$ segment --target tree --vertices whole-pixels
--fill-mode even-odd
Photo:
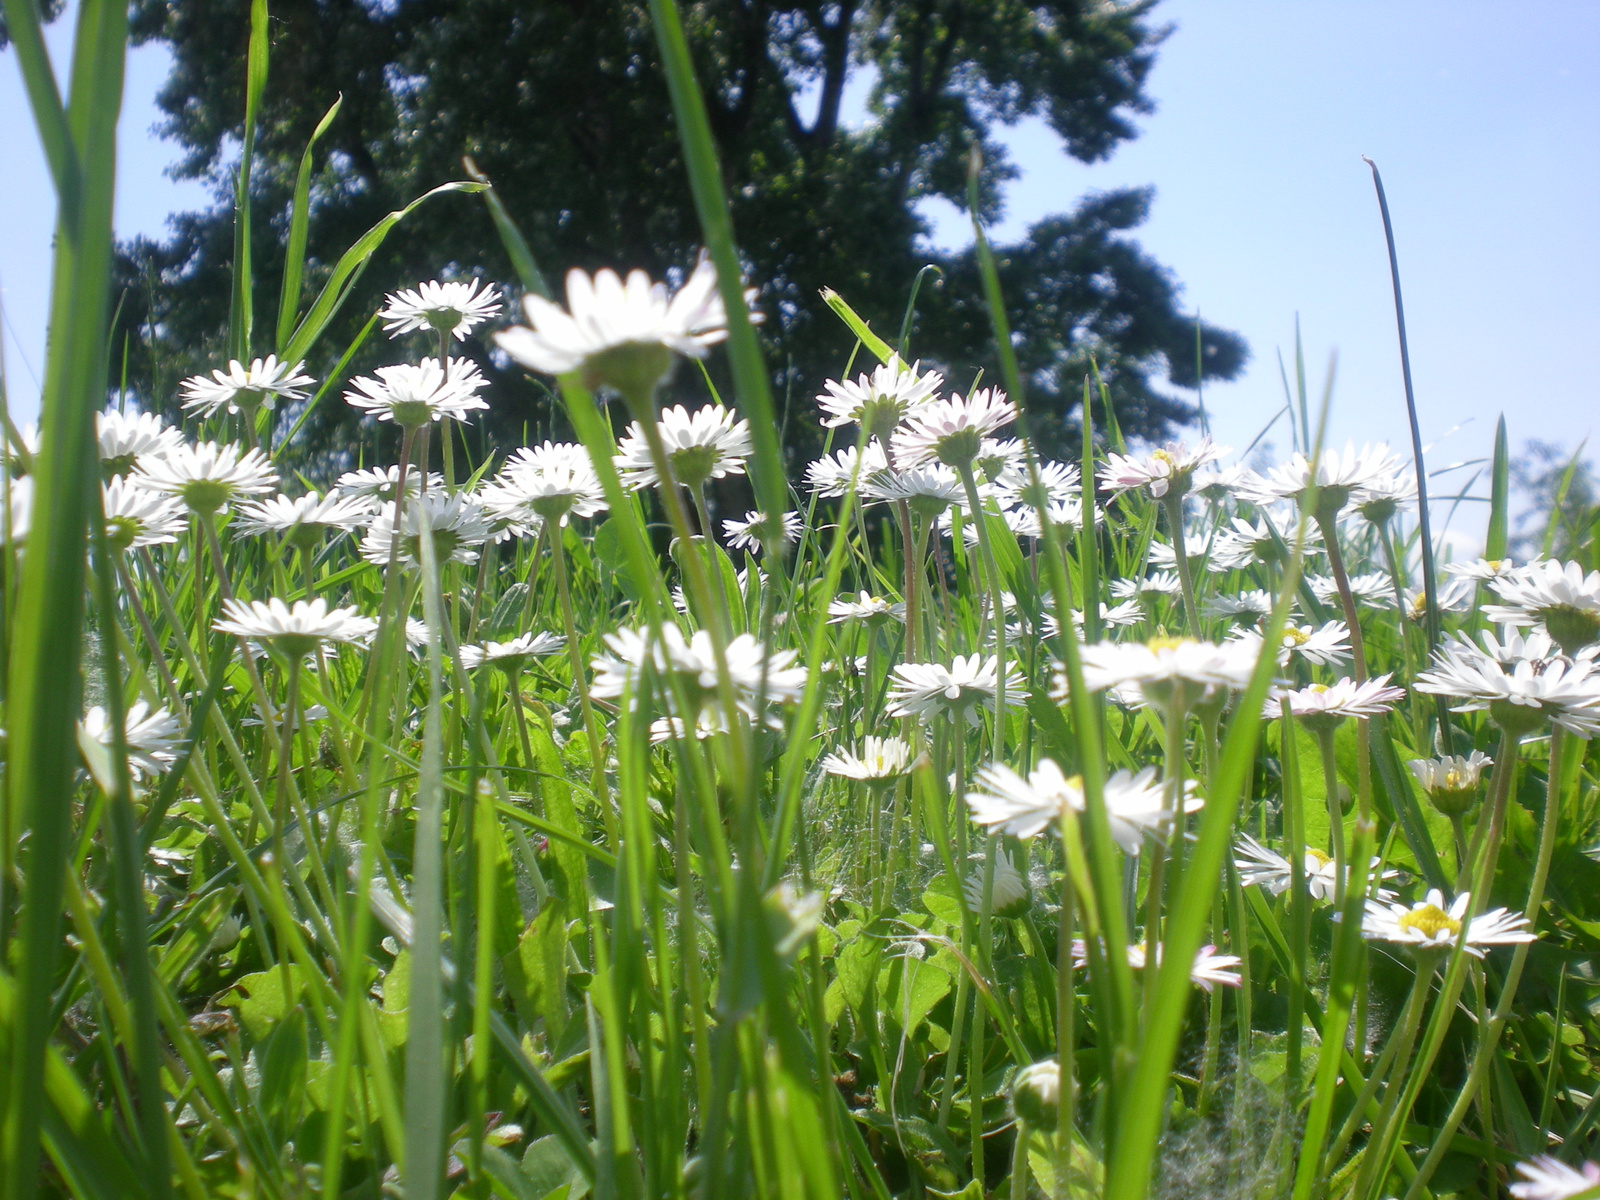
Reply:
[[[943,285],[922,288],[912,352],[937,361],[962,390],[980,368],[998,380],[973,254],[929,251],[917,202],[935,195],[965,206],[970,151],[981,150],[980,207],[986,221],[1001,215],[1005,185],[1018,174],[997,134],[1026,115],[1045,118],[1069,154],[1090,163],[1137,134],[1132,118],[1152,110],[1144,85],[1166,30],[1151,23],[1153,1],[1023,0],[700,0],[682,6],[752,281],[760,287],[767,346],[791,448],[807,451],[818,441],[808,397],[843,367],[852,339],[817,299],[821,286],[835,287],[879,330],[897,335],[911,283],[924,263],[939,267]],[[641,266],[659,277],[689,265],[700,240],[645,6],[637,0],[277,0],[251,196],[260,220],[254,247],[259,311],[271,311],[295,169],[316,122],[338,96],[344,102],[316,157],[311,280],[380,216],[442,181],[462,177],[462,155],[471,155],[495,184],[545,270]],[[1085,367],[1094,354],[1128,433],[1158,436],[1193,412],[1172,389],[1196,385],[1196,323],[1180,311],[1178,284],[1128,236],[1148,212],[1149,189],[1089,196],[1070,214],[1041,221],[1021,243],[996,249],[1039,424],[1051,440],[1069,446]],[[212,365],[220,352],[232,254],[231,191],[242,109],[249,6],[208,0],[133,0],[135,37],[168,41],[176,61],[159,101],[184,155],[177,172],[215,185],[217,206],[177,218],[170,240],[124,247],[124,329],[138,336],[129,354],[135,379],[163,400],[179,374]],[[484,207],[468,197],[445,197],[413,215],[388,238],[341,317],[348,341],[384,290],[454,271],[514,279]],[[477,344],[467,348],[497,380],[495,418],[509,431],[549,422],[548,396]],[[1237,335],[1206,326],[1202,337],[1207,378],[1232,378],[1247,356]],[[846,124],[846,86],[870,81],[866,123]],[[354,416],[327,405],[321,437]],[[344,343],[335,336],[316,368],[327,371]]]

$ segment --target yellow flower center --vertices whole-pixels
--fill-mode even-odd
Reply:
[[[1317,869],[1324,868],[1332,862],[1331,856],[1317,849],[1307,847],[1305,852],[1308,858],[1313,860]]]
[[[1320,683],[1311,685],[1307,690],[1316,694],[1325,694],[1331,690],[1329,686]]]
[[[1284,630],[1283,637],[1284,646],[1292,648],[1302,646],[1310,640],[1310,634],[1303,629],[1288,625]]]
[[[1158,652],[1165,650],[1174,650],[1183,645],[1196,643],[1196,638],[1184,636],[1159,636],[1149,640],[1146,644],[1147,648],[1153,651]]]
[[[1150,458],[1155,461],[1165,464],[1169,470],[1176,468],[1176,461],[1173,455],[1169,452],[1163,449],[1157,449],[1151,453]]]
[[[1494,573],[1498,574],[1504,567],[1508,560],[1486,560],[1486,564]]]
[[[1400,929],[1416,929],[1432,939],[1442,932],[1448,932],[1453,936],[1460,934],[1462,926],[1460,922],[1433,904],[1425,904],[1397,918]]]

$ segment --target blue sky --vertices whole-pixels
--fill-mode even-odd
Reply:
[[[1156,15],[1174,26],[1149,83],[1159,108],[1110,162],[1086,167],[1067,158],[1042,123],[1023,123],[1007,139],[1024,176],[1010,192],[1001,241],[1092,189],[1154,183],[1158,197],[1141,241],[1184,283],[1186,303],[1249,339],[1255,357],[1243,378],[1206,394],[1216,435],[1242,450],[1283,403],[1276,351],[1291,355],[1298,313],[1315,388],[1334,349],[1339,355],[1332,436],[1407,442],[1385,250],[1364,153],[1383,169],[1398,239],[1422,428],[1432,469],[1487,454],[1498,414],[1506,413],[1514,446],[1536,437],[1573,447],[1600,429],[1600,389],[1594,365],[1600,310],[1600,5],[1583,0],[1512,6],[1469,0],[1164,0]],[[34,408],[43,349],[52,199],[28,121],[0,120],[0,160],[9,165],[0,203],[0,285],[4,289],[6,366],[14,407],[21,414]],[[163,178],[173,150],[150,133],[166,61],[160,48],[143,48],[130,59],[118,197],[118,232],[160,233],[167,213],[204,202],[202,189]],[[966,242],[965,222],[952,208],[929,205],[936,242]],[[25,112],[16,65],[0,60],[0,114]],[[71,33],[64,19],[50,33],[59,60]],[[1282,450],[1289,436],[1281,424],[1270,436]],[[1482,518],[1464,511],[1459,523],[1475,527]],[[1471,468],[1447,478],[1465,483]]]

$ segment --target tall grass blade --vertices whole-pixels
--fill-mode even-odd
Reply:
[[[246,102],[242,134],[240,162],[235,181],[235,228],[228,343],[231,357],[249,362],[253,330],[252,203],[250,190],[259,108],[266,81],[269,58],[267,0],[252,0],[250,11],[250,34],[247,53]]]
[[[1503,413],[1497,421],[1492,463],[1491,486],[1491,507],[1483,555],[1487,560],[1496,561],[1506,558],[1508,549],[1510,469],[1506,424]]]
[[[327,111],[314,129],[299,163],[293,196],[275,343],[281,352],[285,350],[299,313],[299,306],[307,247],[310,209],[310,182],[315,146],[335,119],[342,105],[342,94]]]

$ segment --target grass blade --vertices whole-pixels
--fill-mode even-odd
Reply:
[[[309,221],[309,191],[314,147],[335,119],[342,104],[342,94],[327,111],[312,133],[299,164],[293,196],[290,225],[275,342],[282,352],[286,347],[297,319],[306,253]]]

